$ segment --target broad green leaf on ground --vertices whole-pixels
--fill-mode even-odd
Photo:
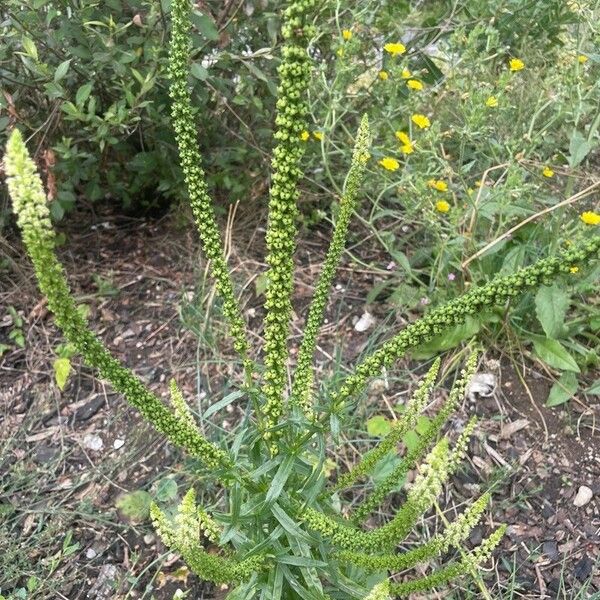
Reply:
[[[117,499],[116,506],[125,516],[135,521],[144,521],[149,517],[152,498],[150,494],[143,490],[137,490],[130,493],[124,494]]]
[[[67,358],[59,358],[54,361],[53,365],[55,376],[55,380],[58,387],[62,392],[66,384],[69,375],[71,370],[71,361]]]
[[[386,435],[391,429],[391,423],[386,417],[379,415],[376,416],[372,417],[367,421],[367,431],[370,436],[375,437],[382,437]]]
[[[585,393],[590,394],[596,395],[600,395],[600,379],[597,379],[586,391],[585,389]]]
[[[580,369],[574,359],[564,347],[561,343],[556,340],[548,338],[537,338],[533,340],[535,352],[538,358],[552,368],[579,373]]]
[[[577,376],[571,372],[565,372],[556,383],[555,382],[551,389],[545,405],[550,407],[559,405],[564,403],[571,399],[578,389],[578,383]]]
[[[551,286],[541,286],[537,292],[535,298],[536,314],[548,338],[556,338],[560,336],[564,330],[564,324],[566,313],[570,303],[570,299],[569,295],[566,291],[555,284]]]

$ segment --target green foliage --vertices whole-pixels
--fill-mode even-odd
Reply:
[[[292,0],[284,12],[282,61],[280,65],[272,181],[269,207],[264,369],[260,383],[250,356],[247,335],[226,262],[197,142],[187,72],[201,79],[206,75],[190,58],[188,0],[172,1],[173,31],[169,50],[173,123],[189,198],[236,347],[243,360],[246,375],[240,390],[229,394],[205,413],[205,419],[239,398],[252,401],[232,445],[203,434],[175,381],[170,382],[171,409],[115,358],[91,331],[69,292],[65,274],[54,253],[56,239],[41,182],[18,129],[9,138],[4,162],[11,196],[25,246],[31,258],[42,293],[69,343],[162,434],[199,461],[203,474],[221,483],[224,492],[210,507],[198,507],[193,487],[184,497],[175,514],[155,503],[148,507],[154,524],[165,544],[181,555],[193,571],[210,582],[235,584],[231,598],[318,599],[341,597],[379,599],[429,590],[477,569],[499,543],[505,528],[499,527],[471,552],[462,551],[462,543],[481,516],[490,498],[484,493],[440,534],[405,551],[394,552],[414,530],[419,519],[431,509],[449,477],[456,471],[465,454],[476,421],[471,420],[454,443],[440,431],[463,397],[478,360],[473,352],[443,405],[431,420],[418,421],[432,394],[440,361],[429,370],[397,423],[348,473],[337,473],[337,483],[330,483],[326,463],[332,438],[337,438],[340,427],[351,419],[351,413],[368,381],[408,352],[498,306],[509,307],[515,297],[571,276],[574,268],[584,270],[600,250],[600,236],[584,236],[555,256],[505,272],[430,311],[364,357],[330,397],[320,399],[313,383],[312,360],[327,293],[347,237],[348,223],[365,173],[371,130],[365,118],[359,127],[335,230],[309,314],[290,398],[286,403],[288,346],[299,177],[308,110],[305,92],[311,75],[308,42],[317,35],[312,25],[315,0]],[[337,492],[374,473],[381,461],[395,452],[398,441],[419,424],[421,432],[389,476],[378,483],[350,515]],[[381,527],[365,528],[364,521],[413,467],[418,472],[395,515]],[[436,561],[451,548],[460,550],[461,558],[400,583],[382,582],[383,572]],[[578,367],[557,339],[540,335],[532,339],[539,357],[574,372]],[[548,292],[538,292],[538,315],[547,336],[559,333],[557,322],[566,301],[548,299]],[[170,484],[155,494],[157,502],[167,503],[178,490]],[[210,38],[216,34],[205,19],[197,25]],[[24,43],[30,60],[38,60],[36,45]],[[204,549],[205,539],[222,549],[219,555]],[[67,75],[69,64],[60,67],[58,80]]]
[[[89,0],[6,0],[2,2],[0,61],[0,142],[4,145],[11,125],[16,123],[38,149],[41,161],[56,178],[56,196],[51,205],[53,219],[59,219],[81,201],[98,202],[108,199],[119,208],[138,210],[182,198],[183,182],[169,118],[167,55],[170,4],[169,0],[108,0],[100,3]],[[204,108],[198,115],[203,134],[202,146],[209,149],[218,143],[221,152],[207,155],[207,180],[218,192],[219,198],[244,201],[261,182],[257,177],[266,160],[256,147],[267,149],[270,137],[270,116],[276,93],[272,82],[276,67],[272,49],[277,43],[280,0],[269,0],[268,6],[249,0],[244,10],[236,10],[237,4],[210,0],[192,11],[194,48],[202,48],[202,54],[194,53],[190,82],[193,104]]]

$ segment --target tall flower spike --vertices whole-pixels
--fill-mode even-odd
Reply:
[[[358,505],[352,516],[352,520],[358,524],[367,518],[369,514],[377,508],[398,484],[402,479],[422,458],[427,450],[437,437],[450,416],[455,410],[458,404],[464,397],[467,388],[475,372],[478,358],[477,353],[473,352],[468,359],[460,377],[453,386],[448,398],[430,423],[426,431],[420,436],[417,444],[404,456],[402,460],[384,480],[380,482],[366,499]]]
[[[366,453],[356,466],[349,472],[341,476],[331,491],[334,492],[349,486],[360,478],[372,472],[377,463],[389,452],[395,448],[405,434],[416,426],[418,417],[424,409],[433,389],[440,365],[440,360],[438,357],[420,384],[407,406],[405,412],[398,421],[393,424],[391,430],[376,447]]]
[[[386,580],[374,586],[367,596],[363,600],[391,600],[389,588],[389,582]]]
[[[390,584],[390,591],[392,595],[401,597],[410,595],[411,593],[422,592],[444,585],[454,578],[459,577],[478,568],[480,564],[486,561],[491,555],[494,549],[499,543],[506,530],[506,526],[503,525],[497,529],[487,538],[483,542],[480,546],[473,551],[466,554],[462,560],[447,567],[439,570],[428,576],[418,579],[399,584]]]
[[[573,245],[556,256],[543,259],[510,275],[496,277],[483,286],[476,288],[438,308],[433,310],[417,321],[409,325],[402,331],[389,340],[355,367],[352,375],[348,376],[332,400],[331,412],[340,411],[350,397],[361,392],[370,378],[378,375],[382,369],[389,366],[409,351],[429,341],[435,336],[453,326],[464,323],[468,315],[474,314],[489,306],[499,305],[531,288],[550,281],[559,274],[569,274],[573,265],[584,264],[590,258],[597,257],[600,250],[600,236],[594,236],[577,245]]]
[[[224,254],[221,236],[217,225],[202,166],[202,158],[198,147],[197,134],[188,80],[191,43],[190,0],[173,0],[171,7],[172,30],[169,48],[169,76],[171,81],[169,91],[172,100],[171,115],[178,147],[181,167],[183,172],[193,216],[200,236],[205,254],[210,261],[211,274],[215,281],[217,290],[223,303],[223,314],[228,321],[235,348],[242,358],[245,369],[247,382],[251,382],[252,363],[248,355],[249,349],[245,325],[238,302],[235,296],[232,281]]]
[[[153,426],[173,443],[181,447],[212,469],[222,467],[228,469],[233,464],[226,452],[207,440],[188,422],[173,415],[161,401],[128,369],[112,356],[102,343],[88,328],[87,322],[78,310],[69,289],[64,270],[55,255],[55,233],[52,227],[41,180],[30,157],[20,132],[15,128],[9,139],[4,161],[9,191],[25,245],[33,264],[41,292],[48,298],[48,305],[65,337],[83,357],[87,364],[99,370],[100,377],[108,380],[116,391],[121,393]]]
[[[307,52],[308,41],[314,30],[308,23],[308,16],[317,0],[294,0],[284,11],[282,33],[285,40],[282,62],[278,70],[280,81],[278,92],[275,139],[277,143],[273,151],[268,225],[266,234],[268,271],[265,307],[267,312],[265,323],[265,368],[263,390],[266,401],[263,408],[264,426],[263,436],[270,444],[272,453],[278,452],[275,441],[277,434],[269,429],[277,424],[283,411],[284,392],[286,385],[286,367],[288,356],[288,336],[290,323],[293,280],[298,190],[297,185],[302,173],[299,164],[305,147],[300,134],[307,129],[306,119],[308,111],[306,92],[310,82],[310,59]]]
[[[369,156],[370,138],[368,119],[366,115],[362,119],[357,135],[350,168],[346,182],[345,190],[340,201],[339,215],[321,274],[317,283],[304,330],[304,334],[298,357],[294,381],[292,388],[291,405],[300,407],[309,420],[313,418],[311,391],[313,376],[313,362],[318,332],[322,324],[332,282],[345,245],[349,224],[356,206],[356,197],[364,178],[365,166]]]

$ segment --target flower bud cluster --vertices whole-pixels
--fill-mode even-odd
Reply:
[[[389,592],[389,584],[387,580],[374,586],[367,596],[363,600],[392,600]]]
[[[347,473],[341,476],[331,491],[337,491],[349,486],[362,477],[372,472],[378,462],[389,452],[395,448],[405,434],[416,426],[418,418],[428,401],[434,386],[440,365],[440,358],[434,361],[432,366],[417,388],[400,419],[393,424],[390,431],[377,446],[365,454],[359,462]]]
[[[108,380],[116,391],[122,393],[130,404],[137,408],[146,419],[173,443],[185,449],[210,469],[222,467],[229,468],[233,465],[228,454],[206,439],[188,422],[171,413],[163,403],[134,374],[111,355],[102,343],[88,328],[87,322],[78,310],[69,289],[64,270],[54,254],[55,234],[52,228],[41,180],[29,155],[20,132],[15,129],[10,136],[4,161],[9,191],[25,245],[34,266],[40,290],[48,298],[48,306],[68,341],[73,344],[89,366],[98,369],[100,377]]]
[[[211,524],[207,527],[206,523],[202,523],[199,514],[207,514],[197,509],[193,487],[187,492],[179,506],[177,514],[173,520],[168,519],[154,502],[151,507],[151,517],[154,527],[164,543],[174,551],[180,554],[192,571],[205,580],[218,584],[238,583],[250,578],[255,572],[265,567],[265,555],[256,555],[243,560],[238,560],[208,553],[202,547],[200,543],[200,531],[208,531],[207,537],[214,540],[219,530],[209,517]]]
[[[357,135],[350,168],[346,182],[345,190],[340,201],[339,215],[323,267],[317,283],[304,330],[303,338],[299,352],[290,402],[292,406],[299,406],[309,419],[313,419],[312,384],[313,362],[318,333],[322,324],[331,286],[347,239],[348,227],[356,206],[356,197],[363,180],[366,161],[370,144],[370,137],[368,120],[365,114],[362,119]]]
[[[343,383],[339,391],[333,398],[333,410],[339,409],[349,397],[360,392],[370,378],[379,374],[383,368],[389,366],[409,350],[427,342],[450,327],[464,323],[468,316],[480,313],[485,308],[501,304],[521,294],[526,290],[548,282],[560,274],[569,274],[573,265],[583,264],[590,258],[598,255],[600,248],[600,236],[594,236],[561,252],[558,256],[543,259],[510,275],[496,277],[486,285],[474,289],[463,295],[432,311],[406,328],[388,341],[379,349],[365,359]]]
[[[268,223],[266,238],[268,252],[266,261],[269,267],[267,274],[265,336],[265,370],[262,390],[266,399],[263,409],[263,437],[270,442],[272,454],[277,452],[275,441],[277,433],[269,429],[277,425],[283,411],[284,392],[287,380],[286,369],[288,354],[287,346],[291,312],[291,297],[293,289],[293,281],[298,191],[296,186],[303,173],[299,165],[305,146],[301,139],[301,134],[306,128],[306,119],[308,111],[306,92],[310,82],[311,62],[307,52],[310,29],[307,24],[308,13],[316,5],[316,0],[293,0],[285,10],[282,32],[286,42],[283,49],[283,59],[278,71],[280,81],[278,91],[275,139],[277,143],[273,151]]]
[[[248,356],[249,344],[246,337],[246,327],[234,292],[230,274],[224,254],[221,237],[216,221],[211,199],[209,195],[197,140],[197,133],[188,80],[191,43],[190,0],[173,0],[171,8],[172,30],[169,48],[169,76],[171,81],[169,91],[172,102],[171,111],[172,121],[179,150],[180,164],[183,172],[193,216],[200,236],[205,254],[210,261],[211,274],[215,281],[218,293],[223,303],[223,313],[228,322],[236,351],[240,354],[248,371],[251,367]]]
[[[427,449],[437,437],[450,416],[464,397],[467,388],[475,372],[477,364],[477,353],[473,352],[468,358],[465,366],[461,371],[460,377],[453,386],[448,398],[431,422],[426,431],[421,434],[417,443],[407,454],[403,459],[382,482],[377,485],[371,493],[355,510],[352,519],[357,525],[368,517],[385,499],[406,475],[423,457]]]

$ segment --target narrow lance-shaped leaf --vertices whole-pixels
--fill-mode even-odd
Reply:
[[[210,468],[231,467],[231,461],[225,452],[199,434],[197,430],[171,413],[165,405],[128,369],[112,356],[102,343],[88,328],[86,320],[78,310],[69,289],[64,270],[55,255],[55,233],[52,227],[42,183],[19,131],[15,129],[9,139],[4,160],[8,187],[25,246],[34,266],[40,290],[48,298],[48,306],[54,315],[56,323],[88,364],[98,370],[101,377],[107,379],[153,426],[173,443],[183,448]]]
[[[190,204],[206,256],[210,261],[210,269],[223,304],[223,313],[228,322],[236,351],[241,355],[245,366],[247,381],[250,382],[253,367],[248,355],[249,347],[245,325],[238,302],[235,296],[229,269],[225,258],[221,236],[216,221],[212,201],[209,195],[197,140],[197,133],[188,80],[191,43],[190,0],[173,0],[171,7],[172,30],[169,46],[169,58],[170,96],[172,100],[171,115],[179,152],[180,162],[188,193]]]
[[[321,274],[317,283],[304,330],[304,336],[299,350],[294,382],[292,388],[291,405],[300,407],[308,419],[313,417],[311,393],[314,356],[319,329],[322,324],[332,282],[346,242],[349,224],[356,206],[356,198],[364,177],[365,165],[369,157],[370,137],[368,120],[365,114],[362,119],[357,135],[350,168],[346,182],[345,190],[340,201],[339,214]]]
[[[300,134],[305,130],[308,111],[306,92],[310,83],[311,62],[307,52],[307,44],[313,33],[313,29],[308,22],[311,9],[316,5],[316,0],[294,0],[284,9],[282,33],[285,40],[282,62],[278,69],[279,79],[275,136],[276,146],[273,151],[268,223],[266,236],[268,269],[265,307],[267,312],[265,323],[265,370],[262,390],[266,399],[262,412],[264,417],[263,436],[270,444],[272,454],[277,452],[276,439],[280,434],[271,430],[278,422],[282,414],[288,354],[287,346],[291,312],[291,296],[293,288],[293,257],[295,246],[298,190],[297,185],[302,173],[299,164],[305,148]]]

